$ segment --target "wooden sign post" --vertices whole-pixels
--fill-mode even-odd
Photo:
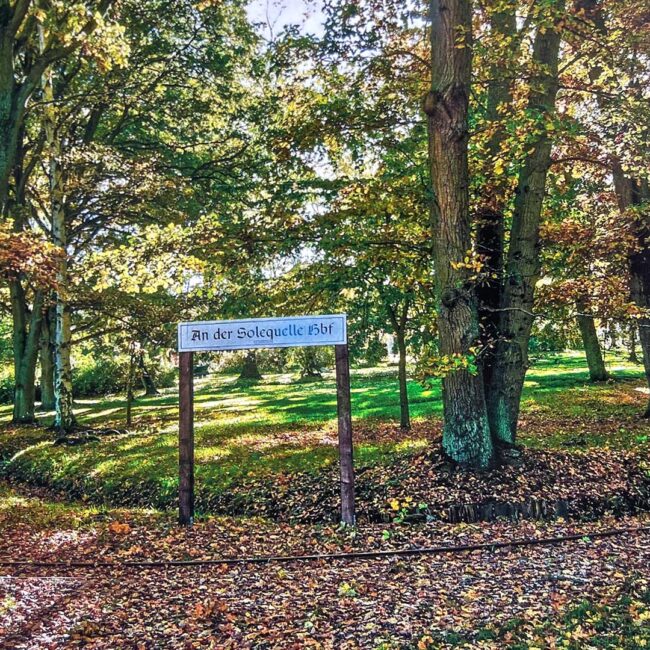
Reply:
[[[194,440],[193,375],[193,352],[180,352],[179,357],[179,522],[184,525],[192,525],[194,516]]]
[[[193,352],[205,351],[335,345],[341,500],[341,522],[353,526],[355,522],[355,502],[350,387],[349,359],[346,316],[342,314],[332,315],[253,319],[245,319],[234,321],[209,321],[178,323],[179,376],[179,521],[181,525],[192,525],[194,515],[194,429],[193,384]]]
[[[351,413],[349,359],[348,344],[341,345],[335,346],[338,429],[340,468],[341,500],[341,521],[348,525],[355,525],[355,499]]]

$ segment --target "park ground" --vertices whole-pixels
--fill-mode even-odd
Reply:
[[[332,377],[316,383],[299,383],[291,375],[274,375],[257,384],[242,384],[233,376],[210,376],[199,381],[196,392],[197,522],[191,530],[175,526],[177,405],[174,391],[137,401],[132,429],[124,433],[124,399],[79,400],[78,417],[94,433],[82,444],[53,444],[53,434],[44,427],[14,427],[6,423],[0,432],[0,561],[110,562],[110,566],[0,566],[0,644],[7,648],[225,648],[602,648],[650,648],[649,424],[638,417],[647,398],[640,367],[612,358],[610,369],[617,380],[591,385],[579,353],[538,358],[527,377],[521,426],[524,464],[485,474],[449,472],[439,456],[440,414],[439,386],[409,385],[414,427],[401,433],[396,423],[399,408],[394,368],[358,369],[352,375],[359,525],[354,531],[337,528],[335,395]],[[577,535],[572,541],[418,556],[181,566],[127,566],[124,562],[195,560],[462,545]],[[597,537],[596,532],[616,528],[628,531],[612,537]]]

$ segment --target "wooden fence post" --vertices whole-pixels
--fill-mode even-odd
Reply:
[[[349,361],[348,344],[335,345],[338,424],[341,488],[341,521],[346,524],[355,525],[355,502],[352,433]]]
[[[180,352],[179,357],[179,524],[188,526],[193,524],[194,513],[194,434],[193,381],[193,352]]]

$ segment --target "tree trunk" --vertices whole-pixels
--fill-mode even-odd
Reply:
[[[609,377],[604,362],[600,344],[597,333],[593,316],[588,315],[586,302],[579,300],[576,305],[578,314],[577,319],[582,339],[584,349],[589,370],[590,380],[594,382],[606,381]]]
[[[132,427],[132,410],[134,399],[134,393],[133,388],[135,376],[136,355],[141,357],[140,351],[136,351],[135,345],[132,343],[130,347],[130,352],[126,386],[126,427]]]
[[[533,143],[519,176],[516,192],[505,272],[505,278],[499,316],[499,337],[490,374],[490,385],[485,388],[491,432],[496,444],[500,446],[509,447],[515,444],[522,389],[528,362],[528,348],[533,319],[534,288],[540,273],[539,238],[540,219],[552,143],[543,124],[541,133]],[[533,48],[533,67],[537,74],[532,79],[528,107],[530,112],[539,116],[540,121],[545,122],[552,118],[558,86],[558,63],[560,35],[555,27],[537,31]]]
[[[55,408],[54,387],[53,333],[53,323],[54,317],[53,308],[44,313],[44,316],[41,329],[41,342],[40,359],[41,373],[40,377],[41,393],[41,410],[46,411],[50,411]]]
[[[246,354],[241,372],[239,378],[243,380],[261,380],[262,378],[257,365],[257,358],[255,350],[250,350]]]
[[[493,173],[486,178],[480,197],[481,206],[477,212],[476,235],[476,251],[483,258],[485,277],[477,288],[483,352],[480,366],[486,388],[490,385],[493,365],[493,357],[498,336],[499,310],[503,289],[504,251],[504,212],[508,188],[504,184],[506,178]],[[517,29],[515,13],[507,9],[503,11],[496,11],[490,15],[490,30],[501,47],[489,69],[490,83],[487,94],[486,117],[493,131],[486,145],[486,158],[492,167],[502,153],[502,147],[508,135],[502,110],[512,103],[511,80],[511,71],[508,66],[517,47]]]
[[[67,259],[63,256],[60,262],[57,274],[56,309],[54,349],[55,383],[55,428],[60,431],[68,431],[76,426],[76,420],[73,410],[73,397],[71,355],[71,326],[70,309],[68,301],[68,280]],[[65,225],[63,219],[57,217],[53,231],[54,241],[65,250]]]
[[[643,248],[631,255],[629,261],[631,277],[631,290],[632,298],[637,305],[645,310],[650,310],[650,228],[647,223],[645,228],[640,230],[639,234],[644,242]],[[645,317],[639,320],[639,339],[642,351],[643,363],[647,382],[650,387],[650,318]],[[644,418],[650,418],[650,400],[644,413]]]
[[[0,17],[0,214],[6,216],[8,207],[9,184],[16,157],[23,114],[18,101],[18,92],[14,75],[14,56],[15,34],[10,25],[10,12],[5,9]]]
[[[628,256],[628,263],[630,275],[630,291],[633,302],[647,314],[650,310],[650,214],[646,211],[639,211],[631,216],[634,234],[637,245]],[[627,177],[624,173],[619,161],[615,160],[613,168],[614,182],[620,210],[625,213],[630,207],[650,204],[650,191],[647,181],[643,180],[639,181]],[[646,379],[650,387],[650,317],[644,316],[638,320],[639,338]],[[650,418],[650,401],[644,413],[644,418]]]
[[[298,358],[301,365],[301,370],[300,375],[301,379],[318,379],[322,378],[320,361],[315,347],[306,347],[301,349]]]
[[[41,327],[43,306],[43,295],[38,290],[35,294],[31,315],[28,312],[24,291],[20,280],[10,281],[10,292],[13,322],[13,347],[15,382],[13,413],[12,423],[35,423],[35,379]]]
[[[629,326],[628,353],[628,361],[632,363],[638,364],[639,361],[636,350],[637,336],[637,327],[635,323],[631,323]]]
[[[57,263],[55,301],[54,346],[54,381],[55,413],[54,428],[59,432],[69,431],[77,425],[73,410],[73,399],[71,353],[71,320],[69,300],[69,282],[67,252],[67,234],[65,208],[65,184],[63,164],[63,135],[57,127],[57,118],[53,94],[52,77],[51,72],[44,75],[43,84],[43,95],[48,104],[44,111],[44,128],[49,159],[49,178],[52,237],[53,243],[61,252]]]
[[[144,356],[143,351],[138,357],[138,364],[140,368],[142,380],[143,385],[145,389],[145,396],[156,396],[161,394],[157,389],[153,379],[151,375],[148,371],[146,366],[144,362]]]
[[[400,402],[400,429],[407,430],[411,429],[407,384],[407,352],[404,331],[396,335],[399,354],[398,371]]]
[[[382,298],[392,326],[396,338],[399,355],[398,366],[398,378],[400,398],[400,428],[408,431],[411,427],[408,396],[407,379],[407,359],[406,334],[408,318],[408,314],[411,302],[410,297],[405,299],[399,314],[393,306],[388,300],[380,285],[379,293]]]
[[[475,289],[463,261],[471,249],[471,226],[469,212],[468,133],[467,117],[471,75],[471,4],[469,0],[430,0],[431,30],[432,84],[423,106],[428,118],[429,146],[429,161],[434,199],[432,203],[432,233],[434,245],[434,263],[437,282],[438,323],[441,354],[453,358],[468,359],[479,337],[479,324]],[[447,374],[443,379],[443,404],[444,410],[443,451],[454,463],[477,468],[487,468],[492,464],[493,454],[481,375],[463,368]]]

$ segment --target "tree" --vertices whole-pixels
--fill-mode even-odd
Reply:
[[[51,233],[57,246],[68,254],[59,258],[54,345],[57,374],[56,428],[67,429],[74,426],[70,355],[79,320],[86,339],[92,331],[99,333],[116,328],[113,314],[90,325],[87,311],[106,316],[102,290],[93,293],[89,261],[101,250],[113,251],[148,223],[190,222],[220,201],[196,201],[196,195],[222,197],[231,194],[211,191],[209,186],[230,173],[247,147],[242,142],[240,124],[228,118],[236,110],[242,112],[241,69],[251,65],[254,37],[239,2],[197,8],[188,0],[172,2],[122,2],[114,10],[122,25],[96,17],[97,28],[93,43],[85,43],[82,51],[72,50],[42,73],[42,87],[25,120],[25,135],[31,156],[27,163],[34,177],[27,185],[27,197],[34,207],[22,227]],[[38,15],[37,26],[41,32],[40,52],[56,37],[57,21]],[[155,390],[149,378],[143,354],[135,357],[148,393]],[[196,81],[210,79],[209,92]],[[197,114],[205,116],[199,129],[194,118]],[[223,138],[221,146],[215,146],[217,130]],[[132,54],[128,64],[124,56],[127,50]],[[74,310],[88,310],[77,318]],[[155,19],[158,30],[150,30]],[[229,56],[235,48],[239,57]],[[147,345],[146,333],[140,345]],[[173,245],[173,235],[166,244]],[[114,305],[114,295],[107,302]]]
[[[507,447],[515,444],[522,389],[528,362],[528,347],[533,320],[534,291],[540,272],[539,239],[540,220],[546,188],[546,179],[551,157],[552,139],[550,134],[558,85],[558,67],[560,43],[560,20],[564,18],[564,3],[558,2],[550,5],[550,13],[538,17],[531,62],[531,81],[527,104],[527,115],[531,121],[531,134],[525,146],[530,147],[521,165],[517,181],[498,310],[498,335],[490,372],[490,382],[486,389],[486,398],[492,436],[498,445]]]
[[[0,271],[10,286],[13,322],[12,336],[15,380],[13,417],[15,421],[31,420],[34,416],[35,387],[34,387],[36,363],[40,341],[40,328],[44,310],[44,296],[55,287],[55,270],[58,263],[58,252],[47,242],[40,237],[28,232],[16,232],[7,224],[0,224]],[[34,296],[31,311],[28,307],[27,294],[30,290]]]
[[[438,0],[432,0],[430,5],[432,80],[431,89],[424,101],[424,110],[428,118],[431,177],[433,191],[432,208],[434,259],[438,308],[437,316],[440,353],[449,358],[470,359],[479,340],[479,324],[476,298],[469,259],[471,248],[471,222],[469,210],[468,129],[468,116],[471,76],[472,46],[471,7],[469,0],[452,0],[442,3]],[[487,469],[493,462],[493,448],[481,376],[468,368],[461,368],[443,376],[443,397],[444,413],[443,450],[455,463]]]
[[[3,0],[0,4],[0,213],[4,219],[11,216],[15,232],[21,232],[27,228],[28,217],[24,209],[25,184],[31,170],[23,164],[24,119],[27,103],[39,86],[46,70],[79,49],[96,29],[112,0],[84,3],[76,3],[64,8],[57,5],[42,7],[31,0]],[[16,383],[13,418],[15,422],[32,422],[34,418],[34,380],[44,299],[40,291],[34,292],[31,313],[27,303],[28,293],[20,276],[9,281],[13,323],[15,379]],[[50,29],[46,43],[39,38],[39,25],[46,21]],[[10,186],[14,174],[14,193],[10,204]]]
[[[650,261],[650,193],[647,174],[647,134],[649,129],[646,92],[648,68],[647,29],[647,8],[635,3],[610,3],[599,0],[576,0],[575,7],[582,20],[580,27],[581,46],[585,51],[584,78],[579,78],[575,90],[582,94],[576,101],[580,101],[589,115],[589,128],[595,145],[588,160],[593,164],[608,167],[612,177],[612,186],[621,219],[628,224],[633,241],[627,256],[630,296],[637,308],[636,319],[639,325],[639,335],[646,377],[650,386]],[[650,418],[650,402],[644,415]]]

